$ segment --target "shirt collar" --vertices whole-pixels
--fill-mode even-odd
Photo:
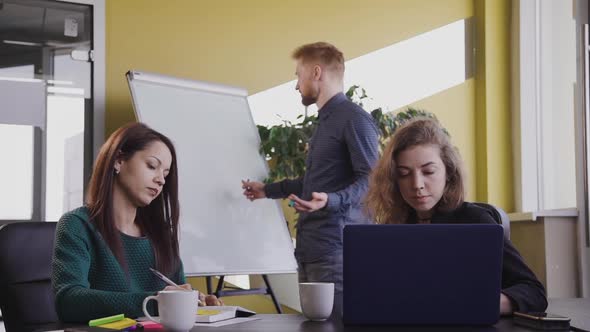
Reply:
[[[340,103],[348,99],[347,98],[342,92],[339,92],[327,101],[319,111],[318,109],[318,114],[319,120],[326,119],[336,108]]]

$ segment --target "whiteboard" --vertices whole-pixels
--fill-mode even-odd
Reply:
[[[297,267],[293,252],[293,246],[283,214],[277,201],[266,199],[251,202],[242,195],[241,179],[262,180],[268,175],[268,169],[265,161],[259,152],[260,139],[249,109],[246,90],[227,86],[130,70],[127,75],[137,119],[170,138],[175,145],[178,163],[180,214],[180,252],[186,274],[192,276],[254,274],[293,273]]]

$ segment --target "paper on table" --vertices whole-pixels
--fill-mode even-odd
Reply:
[[[199,307],[195,321],[198,323],[210,323],[230,319],[236,317],[236,310],[222,310],[200,309]]]
[[[248,317],[256,314],[255,312],[238,306],[205,306],[203,307],[199,307],[198,312],[195,319],[196,323],[211,323],[224,320],[230,319],[236,317]]]
[[[194,327],[195,326],[202,326],[215,327],[219,327],[251,321],[262,319],[258,317],[236,317],[238,318],[233,318],[216,322],[210,323],[195,323]]]

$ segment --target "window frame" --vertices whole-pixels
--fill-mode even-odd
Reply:
[[[576,74],[574,90],[575,161],[576,195],[576,208],[570,208],[546,210],[543,203],[544,191],[542,152],[542,120],[543,112],[541,81],[542,76],[541,55],[541,0],[519,0],[512,3],[513,14],[512,50],[512,77],[514,82],[512,106],[514,151],[513,149],[515,178],[514,187],[516,208],[518,212],[527,212],[534,216],[577,217],[578,256],[581,296],[590,297],[590,249],[589,194],[590,166],[588,158],[590,154],[590,34],[588,27],[589,8],[588,0],[572,0],[576,31]]]

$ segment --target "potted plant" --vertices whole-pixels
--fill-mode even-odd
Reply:
[[[316,115],[309,116],[305,113],[297,117],[298,123],[284,120],[282,124],[268,127],[257,125],[261,140],[260,153],[270,162],[271,168],[269,175],[265,182],[269,183],[288,178],[295,178],[303,175],[305,171],[305,161],[308,142],[316,128],[318,119]],[[390,136],[405,122],[417,116],[435,117],[435,115],[420,109],[408,108],[395,114],[383,112],[382,108],[378,107],[370,112],[380,132],[380,151],[382,151]],[[363,101],[368,97],[365,90],[356,84],[347,89],[346,95],[348,99],[363,107]]]

